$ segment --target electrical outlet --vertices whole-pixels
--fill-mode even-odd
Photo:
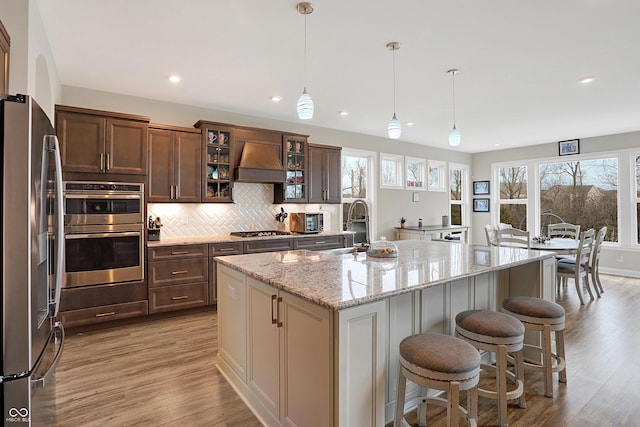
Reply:
[[[188,225],[189,221],[189,217],[188,215],[184,215],[183,217],[182,215],[182,219],[181,224],[184,225]]]
[[[619,255],[616,257],[616,261],[619,263],[623,263],[623,255]]]

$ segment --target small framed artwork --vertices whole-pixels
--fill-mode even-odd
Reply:
[[[488,181],[474,181],[473,184],[473,194],[476,195],[489,195],[490,193],[490,182]]]
[[[490,206],[489,199],[487,198],[475,198],[477,199],[473,199],[473,211],[476,212],[489,212],[490,210]]]
[[[579,146],[579,139],[573,139],[571,140],[559,141],[559,156],[572,155],[580,153]]]

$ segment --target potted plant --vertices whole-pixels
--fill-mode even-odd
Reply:
[[[401,228],[404,228],[405,227],[406,219],[405,217],[401,217],[400,220],[400,224]]]

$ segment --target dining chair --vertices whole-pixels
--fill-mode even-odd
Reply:
[[[497,245],[496,238],[496,231],[494,227],[487,223],[484,227],[487,246],[495,246]]]
[[[568,278],[574,279],[576,288],[581,304],[585,305],[582,292],[582,285],[586,288],[590,296],[591,300],[595,300],[589,284],[589,265],[593,248],[595,233],[595,229],[590,229],[580,233],[580,238],[576,254],[575,261],[564,260],[560,259],[557,265],[557,284],[558,292],[561,282],[566,282]]]
[[[496,241],[498,246],[506,246],[513,247],[530,248],[530,232],[514,228],[497,228],[496,231]]]
[[[554,224],[549,224],[547,234],[549,238],[560,237],[566,238],[570,238],[578,240],[580,235],[580,225],[576,225],[567,223],[558,223]]]
[[[607,230],[607,226],[602,226],[596,235],[590,262],[589,267],[589,271],[591,278],[591,282],[599,297],[600,297],[604,290],[601,283],[599,275],[599,262],[601,249]]]

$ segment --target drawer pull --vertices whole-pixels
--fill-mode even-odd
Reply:
[[[187,251],[173,251],[172,250],[171,255],[184,255],[190,253]]]
[[[323,241],[316,241],[315,244],[324,244],[327,242]]]
[[[96,314],[95,316],[96,318],[112,316],[116,314],[116,313],[112,311],[113,312],[108,312]]]
[[[188,270],[184,270],[182,271],[172,271],[171,274],[173,275],[184,274],[188,273]]]
[[[181,300],[188,299],[189,297],[188,295],[185,295],[181,296],[177,296],[170,298],[175,301],[176,300]]]
[[[234,251],[237,249],[233,248],[222,248],[218,251],[221,252],[227,252]]]

